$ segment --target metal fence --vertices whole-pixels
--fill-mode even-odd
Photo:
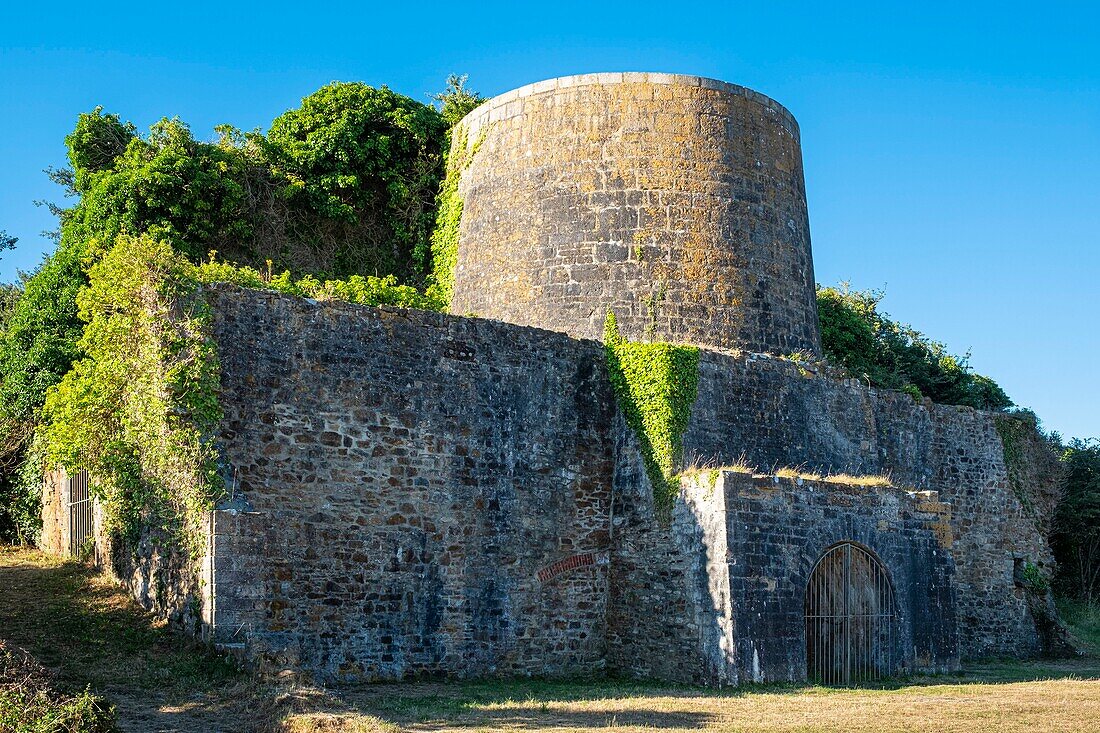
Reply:
[[[71,556],[80,557],[89,538],[94,537],[94,529],[91,497],[89,493],[89,478],[87,470],[82,470],[67,478],[68,483],[69,509],[69,549]]]
[[[844,685],[881,679],[895,674],[896,612],[894,591],[886,569],[872,554],[855,544],[846,542],[830,548],[814,567],[807,585],[805,607],[807,675],[811,681],[827,685]]]

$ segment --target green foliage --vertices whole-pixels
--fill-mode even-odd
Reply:
[[[0,252],[6,251],[14,249],[19,239],[10,235],[5,230],[0,230]]]
[[[195,295],[197,283],[189,276],[189,263],[161,239],[124,236],[89,270],[89,285],[77,296],[81,317],[87,324],[79,344],[85,355],[47,396],[42,429],[46,461],[71,471],[88,468],[96,495],[104,500],[104,529],[132,543],[144,529],[156,529],[197,556],[202,550],[196,529],[222,490],[212,438],[222,415],[216,397],[219,380],[217,357],[209,333],[210,312],[204,301]]]
[[[77,344],[83,325],[79,318],[76,303],[77,294],[87,281],[81,266],[83,250],[78,246],[63,246],[45,261],[35,274],[26,281],[23,291],[11,313],[0,341],[0,413],[3,417],[22,420],[32,419],[44,401],[46,389],[56,383],[68,370],[81,353]]]
[[[0,312],[6,324],[0,339],[0,488],[5,507],[35,497],[14,478],[48,392],[84,355],[80,339],[85,327],[77,308],[77,293],[89,283],[86,273],[123,237],[151,236],[197,263],[212,249],[242,267],[231,276],[238,279],[264,280],[253,267],[274,266],[299,273],[295,280],[288,273],[263,281],[263,286],[303,295],[438,309],[442,307],[437,296],[419,294],[412,286],[425,284],[430,266],[430,239],[449,126],[437,110],[382,88],[334,83],[303,100],[301,107],[276,118],[268,135],[221,126],[217,143],[200,142],[179,119],[162,119],[142,138],[132,125],[98,108],[80,116],[66,142],[71,170],[50,170],[50,178],[80,199],[70,209],[48,204],[60,218],[60,247],[21,287],[4,289]],[[113,482],[137,482],[135,447],[118,445],[99,454]],[[451,113],[476,97],[458,79],[440,99]],[[11,537],[22,524],[0,507],[0,535]],[[68,388],[88,381],[87,363]],[[189,274],[195,278],[212,277],[209,264]],[[107,399],[98,394],[67,395],[95,402]],[[0,232],[0,252],[16,242]]]
[[[73,173],[54,172],[54,178],[81,196],[78,205],[62,212],[62,241],[112,243],[117,235],[151,233],[197,261],[214,249],[235,263],[260,266],[269,258],[283,268],[333,277],[394,275],[399,280],[421,285],[427,275],[430,231],[435,218],[435,198],[442,175],[448,125],[437,110],[391,91],[354,83],[331,83],[304,99],[300,106],[275,119],[268,134],[243,133],[226,124],[217,128],[220,139],[213,143],[196,141],[186,124],[177,119],[161,119],[144,138],[114,115],[104,114],[100,108],[79,117],[76,128],[66,139]],[[452,107],[469,93],[460,88],[447,97]]]
[[[18,426],[25,432],[17,434],[9,425],[3,457],[3,473],[0,477],[0,539],[20,544],[32,544],[37,542],[41,531],[41,498],[42,478],[44,469],[42,440],[35,440],[30,428],[25,425]]]
[[[70,164],[74,173],[73,184],[78,191],[87,190],[89,176],[112,168],[117,158],[123,154],[136,136],[135,127],[129,123],[123,123],[117,115],[103,113],[101,106],[97,106],[91,113],[81,114],[73,131],[65,139]]]
[[[1010,487],[1026,512],[1033,515],[1034,507],[1026,486],[1021,483],[1027,471],[1026,459],[1022,443],[1025,438],[1025,433],[1037,430],[1037,425],[1024,417],[1014,415],[996,417],[994,424],[1002,443],[1004,459]]]
[[[87,136],[70,135],[67,140],[80,202],[62,215],[62,242],[87,246],[89,254],[97,256],[99,248],[110,245],[119,234],[137,235],[147,232],[171,242],[175,248],[193,258],[200,258],[212,247],[246,261],[256,256],[258,238],[272,233],[262,219],[278,216],[277,184],[254,147],[196,142],[187,126],[177,119],[164,119],[153,125],[146,139],[132,134],[122,149],[109,148],[93,157],[74,146]],[[97,113],[81,115],[76,128],[103,128],[108,117],[117,124],[117,118]],[[92,167],[83,167],[81,163],[91,157]]]
[[[443,92],[432,96],[440,105],[440,113],[447,124],[452,127],[456,125],[471,111],[484,102],[485,98],[476,92],[466,88],[468,75],[450,74],[447,79],[447,89]]]
[[[7,733],[69,733],[75,731],[82,733],[112,733],[119,730],[116,725],[113,710],[100,699],[86,690],[76,696],[60,696],[45,690],[17,687],[6,689],[0,686],[0,731]]]
[[[696,347],[672,345],[665,343],[632,343],[621,338],[614,314],[609,310],[605,321],[604,340],[610,380],[627,423],[639,439],[644,464],[654,489],[654,508],[659,515],[668,517],[679,489],[677,475],[682,458],[682,436],[686,429],[697,394],[699,351]]]
[[[1021,579],[1023,587],[1029,592],[1035,595],[1043,596],[1050,590],[1050,583],[1048,578],[1036,564],[1029,561],[1024,565]]]
[[[1061,594],[1094,605],[1100,598],[1100,440],[1073,440],[1063,451],[1062,458],[1067,470],[1063,495],[1056,512],[1051,542],[1058,566],[1057,584]]]
[[[436,110],[383,87],[376,89],[360,83],[331,83],[303,100],[301,107],[276,117],[262,146],[275,168],[286,177],[288,197],[322,219],[344,225],[343,233],[372,241],[373,260],[354,262],[339,257],[336,269],[341,272],[405,277],[426,272],[430,233],[435,216],[434,203],[443,171],[443,152],[448,125]]]
[[[1082,644],[1093,656],[1100,655],[1100,605],[1095,602],[1086,602],[1064,597],[1056,599],[1059,615],[1068,627],[1071,633],[1078,643]]]
[[[884,293],[873,291],[856,291],[819,286],[817,296],[823,348],[827,359],[874,386],[905,391],[914,397],[928,397],[938,403],[964,405],[986,410],[1004,410],[1013,403],[993,380],[970,371],[965,357],[960,358],[948,353],[944,344],[934,341],[907,325],[896,322],[877,309]]]
[[[3,330],[0,334],[0,540],[23,542],[32,541],[37,537],[39,526],[40,476],[32,473],[39,465],[28,453],[38,415],[48,389],[64,375],[81,353],[78,342],[83,326],[77,314],[76,296],[87,280],[81,268],[81,249],[66,245],[58,250],[20,284],[7,286],[4,291]]]
[[[458,244],[464,201],[459,190],[462,175],[471,164],[479,151],[489,128],[483,128],[471,147],[466,128],[460,124],[452,131],[454,142],[447,160],[446,172],[437,201],[437,218],[431,238],[431,248],[433,271],[428,292],[437,300],[445,305],[449,304],[453,294],[455,268],[457,264]]]
[[[248,288],[272,290],[292,295],[322,300],[337,300],[373,306],[384,305],[439,311],[446,307],[441,302],[411,286],[399,284],[394,276],[379,277],[355,275],[343,280],[326,279],[322,280],[309,275],[296,279],[287,271],[276,274],[216,261],[212,252],[210,259],[196,266],[187,267],[190,276],[197,282],[206,284],[229,283]]]

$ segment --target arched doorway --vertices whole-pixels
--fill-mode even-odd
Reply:
[[[895,673],[896,613],[894,591],[886,568],[874,555],[854,543],[842,542],[828,549],[815,566],[807,584],[804,615],[806,631],[807,676],[810,681],[828,685],[840,685],[880,679]]]

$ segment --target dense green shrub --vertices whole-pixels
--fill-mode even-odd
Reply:
[[[296,236],[307,238],[315,234],[304,229],[326,223],[328,239],[338,239],[339,252],[335,255],[330,272],[341,274],[394,275],[403,280],[427,271],[430,232],[435,218],[435,199],[443,173],[443,155],[448,126],[438,111],[384,87],[376,89],[360,83],[331,83],[304,99],[301,106],[276,118],[265,138],[256,137],[275,170],[285,178],[285,193],[292,204],[300,207],[313,216],[301,221]]]
[[[1063,450],[1063,460],[1067,469],[1064,492],[1056,513],[1051,543],[1058,565],[1056,584],[1060,594],[1093,605],[1100,601],[1100,440],[1072,440]]]
[[[897,322],[877,309],[884,293],[873,291],[850,291],[846,288],[818,287],[817,298],[823,347],[826,358],[856,376],[867,380],[872,386],[905,391],[911,395],[928,397],[939,403],[965,405],[982,409],[1002,410],[1014,404],[993,380],[970,371],[966,363],[967,357],[958,357],[949,353],[944,344],[934,341],[907,325]]]
[[[464,78],[452,77],[447,91],[437,96],[446,114],[388,90],[335,82],[304,99],[301,106],[276,118],[268,135],[221,126],[217,142],[201,142],[179,119],[162,119],[143,137],[129,124],[99,108],[80,116],[66,142],[71,169],[53,170],[50,176],[78,201],[68,209],[50,205],[60,217],[60,247],[24,282],[24,288],[3,290],[0,314],[5,317],[0,352],[0,538],[24,539],[36,530],[23,508],[35,504],[37,485],[22,485],[18,476],[48,391],[86,354],[76,296],[88,283],[87,271],[126,237],[150,236],[199,264],[211,250],[240,267],[235,269],[209,262],[189,273],[196,281],[223,276],[311,297],[333,297],[364,303],[440,309],[439,298],[424,296],[414,288],[425,284],[430,267],[430,236],[449,132],[448,119],[481,99],[464,87]],[[132,471],[136,458],[125,450],[115,456],[119,480]],[[16,240],[3,234],[0,250],[12,247]],[[295,272],[263,276],[274,267]],[[89,317],[96,309],[88,304],[83,315]]]
[[[3,331],[0,335],[0,541],[35,542],[40,525],[39,506],[40,477],[34,473],[40,465],[27,459],[39,411],[49,388],[61,379],[81,353],[78,342],[83,326],[77,314],[76,296],[87,280],[81,266],[80,247],[62,246],[19,286],[13,286],[6,291]]]

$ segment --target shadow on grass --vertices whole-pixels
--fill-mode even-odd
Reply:
[[[975,664],[957,674],[925,675],[842,688],[790,683],[748,685],[720,689],[646,681],[602,679],[583,681],[521,680],[443,681],[361,684],[334,689],[336,696],[346,706],[343,711],[372,717],[396,726],[433,727],[439,724],[496,728],[543,729],[549,727],[595,729],[616,726],[638,726],[654,728],[695,728],[717,720],[712,713],[657,709],[660,698],[685,698],[732,699],[763,695],[874,693],[942,686],[998,685],[1049,680],[1100,680],[1100,658],[1087,657],[1061,660],[999,660]],[[645,697],[652,705],[623,711],[623,701]],[[571,703],[592,703],[592,710],[577,710]]]
[[[217,717],[232,704],[228,690],[247,681],[231,661],[202,644],[160,624],[95,569],[73,561],[59,561],[27,548],[1,547],[0,552],[0,639],[27,652],[34,660],[54,673],[59,684],[71,690],[89,689],[103,695],[118,707],[120,722],[132,730],[202,730],[204,726],[190,726],[183,722],[201,708],[202,715]]]
[[[300,730],[393,730],[396,726],[431,727],[441,724],[524,729],[555,727],[598,729],[614,726],[636,726],[658,729],[697,728],[716,721],[716,713],[673,704],[666,698],[707,698],[711,700],[770,694],[834,694],[834,690],[803,685],[784,684],[718,689],[619,679],[557,681],[526,679],[360,685],[296,696],[267,687],[238,672],[230,662],[193,640],[164,628],[99,573],[78,563],[54,561],[32,550],[0,548],[0,638],[25,650],[76,691],[88,685],[118,705],[120,721],[130,731],[241,731],[261,727],[263,720],[277,720],[288,712],[317,716],[369,716],[379,724],[373,727],[307,727]],[[897,680],[845,690],[871,693],[939,685],[1000,684],[1063,679],[1100,680],[1100,657],[1064,660],[996,661],[970,666],[964,673]]]

